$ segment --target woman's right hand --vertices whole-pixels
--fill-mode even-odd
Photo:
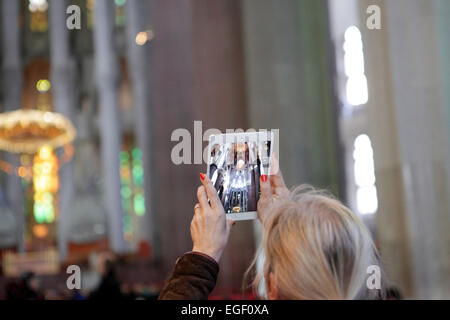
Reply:
[[[280,169],[278,161],[274,153],[272,155],[270,175],[268,180],[267,175],[261,175],[260,181],[260,185],[261,195],[257,205],[258,217],[262,224],[264,225],[264,222],[270,214],[272,206],[277,203],[288,197],[290,192],[286,186]]]
[[[219,198],[216,190],[207,176],[201,173],[200,178],[203,185],[198,188],[197,195],[199,202],[194,208],[194,216],[192,220],[190,230],[193,243],[193,251],[202,253],[211,257],[218,263],[228,241],[230,229],[234,222],[226,219],[226,215],[222,204]]]

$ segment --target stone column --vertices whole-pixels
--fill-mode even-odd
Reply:
[[[155,137],[156,145],[154,176],[155,181],[153,191],[156,195],[155,212],[158,216],[163,264],[162,276],[166,276],[173,268],[174,261],[183,253],[192,249],[189,228],[193,212],[193,206],[196,202],[196,190],[200,183],[199,172],[206,172],[206,163],[175,165],[171,159],[172,148],[179,143],[170,140],[174,130],[184,128],[190,132],[192,145],[200,145],[200,149],[206,146],[206,142],[199,144],[197,139],[202,137],[194,136],[194,121],[202,120],[202,133],[211,128],[217,128],[223,131],[228,128],[247,128],[247,115],[245,101],[244,63],[242,46],[240,0],[190,0],[186,1],[166,0],[164,1],[151,1],[151,19],[155,34],[152,45],[152,76],[154,80],[151,85],[154,103],[152,125],[147,131]],[[251,222],[240,222],[234,227],[226,250],[220,263],[221,267],[216,293],[228,296],[233,292],[241,292],[242,276],[250,263],[254,252],[254,246]],[[194,153],[190,159],[194,162]]]
[[[94,44],[94,51],[96,70],[96,81],[99,99],[101,150],[102,155],[103,187],[105,206],[108,215],[109,241],[111,249],[118,253],[126,250],[126,244],[124,240],[122,223],[123,213],[121,202],[120,188],[119,157],[121,138],[121,132],[119,118],[119,109],[117,92],[118,82],[118,62],[115,50],[114,27],[114,2],[109,0],[96,0],[94,9],[95,19],[93,36]]]
[[[242,11],[247,87],[247,100],[249,127],[257,129],[279,129],[279,153],[280,165],[288,187],[305,183],[324,188],[328,188],[345,201],[344,168],[340,153],[337,122],[338,102],[335,92],[334,77],[335,67],[328,26],[328,9],[326,1],[296,0],[242,0]],[[259,222],[254,225],[257,246],[260,241],[261,233]]]
[[[449,217],[450,207],[448,134],[449,124],[446,117],[445,87],[442,80],[443,61],[448,63],[448,57],[441,57],[436,30],[436,18],[432,2],[395,0],[397,1],[361,1],[361,17],[367,17],[365,10],[369,4],[378,4],[382,10],[382,30],[369,30],[362,28],[370,99],[367,105],[369,114],[369,132],[374,141],[374,150],[379,203],[377,233],[382,256],[389,276],[394,284],[398,285],[407,297],[436,299],[449,297],[450,279]]]
[[[2,61],[2,81],[3,101],[4,111],[9,111],[22,108],[22,68],[19,21],[20,9],[20,1],[14,1],[2,0],[1,20],[2,26],[2,48],[3,52]],[[18,251],[24,251],[24,238],[25,224],[23,191],[20,178],[12,173],[7,178],[7,196],[16,217],[17,223],[17,235],[18,239],[17,244]],[[13,154],[5,153],[5,159],[16,167],[20,164],[19,157]]]
[[[136,36],[139,32],[149,30],[150,26],[148,17],[149,9],[148,2],[139,0],[129,0],[126,5],[127,25],[127,49],[128,59],[131,76],[134,101],[135,127],[135,138],[136,144],[142,151],[142,156],[144,172],[144,190],[146,211],[144,216],[138,218],[139,226],[140,229],[138,233],[142,238],[148,240],[152,245],[154,254],[158,255],[159,249],[157,233],[158,228],[157,215],[152,211],[153,205],[152,186],[151,182],[152,176],[152,154],[156,152],[156,149],[152,147],[151,135],[149,131],[151,124],[151,107],[152,109],[150,78],[151,45],[148,41],[145,45],[138,45],[135,40]]]
[[[51,0],[49,7],[50,29],[49,27],[50,40],[51,76],[52,90],[54,111],[64,115],[73,122],[74,120],[76,86],[75,79],[75,62],[71,56],[69,44],[69,31],[66,26],[66,9],[69,3],[65,0]],[[72,161],[64,165],[60,170],[60,189],[59,193],[60,205],[58,227],[58,246],[60,259],[64,260],[67,256],[67,242],[70,205],[74,194],[74,167]]]
[[[445,0],[434,0],[433,5],[435,18],[438,47],[439,48],[442,83],[443,88],[450,88],[450,59],[447,58],[450,56],[450,38],[448,35],[450,28],[450,3]],[[450,90],[444,90],[444,102],[448,126],[450,126]],[[447,140],[450,149],[450,130],[447,130],[449,134]]]
[[[341,199],[344,195],[343,180],[341,174],[343,166],[340,157],[337,123],[337,102],[333,79],[334,65],[329,36],[327,1],[295,0],[242,0],[247,87],[247,95],[250,127],[258,129],[280,129],[279,148],[280,165],[289,186],[307,183],[320,187],[331,188],[334,193],[340,193]]]

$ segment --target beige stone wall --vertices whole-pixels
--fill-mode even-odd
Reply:
[[[382,9],[382,30],[362,29],[365,48],[366,70],[369,88],[368,119],[369,132],[373,140],[379,202],[379,209],[377,213],[377,226],[378,240],[387,271],[393,283],[397,284],[407,297],[424,298],[450,298],[449,265],[450,196],[449,181],[448,124],[445,119],[446,105],[442,95],[448,89],[443,86],[441,75],[442,68],[437,37],[433,1],[360,1],[361,17],[366,18],[365,10],[369,4],[378,4]]]

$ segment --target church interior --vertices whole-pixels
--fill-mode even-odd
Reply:
[[[288,187],[307,184],[328,190],[361,217],[373,236],[394,295],[407,299],[450,299],[450,0],[7,0],[0,0],[0,299],[11,299],[20,283],[27,283],[40,300],[84,299],[98,286],[105,261],[114,261],[122,294],[135,299],[155,299],[178,258],[193,248],[189,230],[201,171],[206,173],[207,164],[202,160],[211,130],[278,130],[278,158]],[[243,286],[243,277],[258,248],[261,234],[258,220],[238,221],[220,262],[220,276],[210,299],[252,299],[257,297]],[[182,164],[173,160],[174,147],[180,142],[173,134],[178,129],[189,133],[188,149],[184,151]],[[82,289],[75,291],[66,288],[67,268],[72,265],[80,266]]]

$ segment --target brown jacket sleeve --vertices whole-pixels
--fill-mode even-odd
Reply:
[[[208,256],[194,252],[190,252],[182,256],[177,262],[173,272],[160,294],[158,298],[160,300],[206,300],[211,292],[214,288],[216,283],[219,267],[216,261]]]

